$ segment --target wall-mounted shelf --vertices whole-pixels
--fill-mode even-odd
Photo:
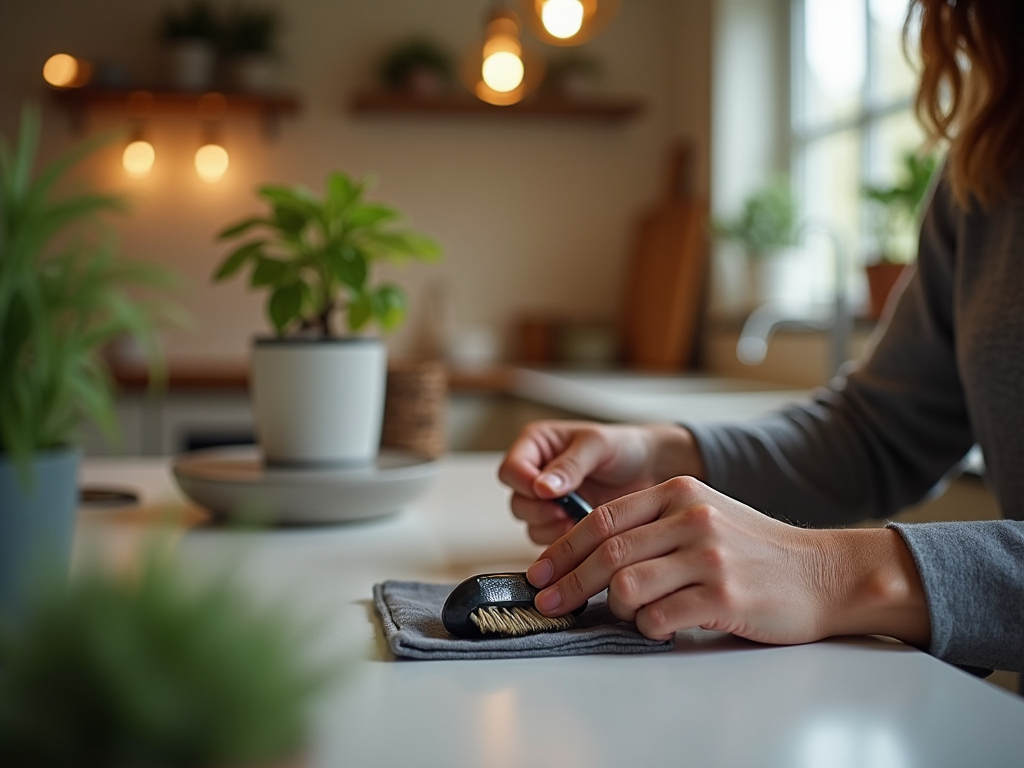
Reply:
[[[202,93],[142,88],[118,90],[112,89],[80,88],[82,89],[56,90],[52,92],[54,100],[68,109],[74,128],[81,129],[86,112],[93,109],[120,110],[127,116],[136,118],[162,112],[192,113],[204,118],[241,114],[255,115],[262,120],[267,136],[275,136],[278,121],[281,117],[296,114],[301,106],[298,99],[293,93],[281,92],[259,94],[216,91]]]
[[[352,113],[361,116],[481,116],[526,117],[594,121],[618,122],[638,114],[643,109],[639,101],[627,99],[574,99],[547,97],[534,97],[510,106],[495,106],[466,95],[449,95],[426,98],[393,93],[368,91],[359,93],[353,98],[350,107]]]

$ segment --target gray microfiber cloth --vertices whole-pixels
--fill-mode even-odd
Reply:
[[[591,599],[587,609],[578,617],[574,628],[556,632],[547,632],[517,637],[488,639],[461,639],[450,634],[441,623],[442,606],[455,585],[433,584],[403,581],[388,581],[373,586],[374,600],[389,645],[394,654],[415,659],[482,659],[614,653],[640,653],[671,650],[674,642],[652,640],[642,635],[633,624],[621,621],[613,615],[607,605],[604,593]]]

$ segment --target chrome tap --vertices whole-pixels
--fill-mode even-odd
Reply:
[[[770,340],[775,331],[784,327],[807,328],[830,332],[829,359],[829,377],[835,374],[848,358],[853,322],[847,295],[848,256],[841,239],[831,227],[821,222],[806,221],[797,229],[797,241],[802,240],[808,233],[815,232],[825,236],[830,241],[833,258],[834,289],[831,303],[809,304],[799,315],[795,315],[791,302],[769,300],[752,311],[744,323],[737,345],[736,355],[746,365],[757,365],[765,359]]]

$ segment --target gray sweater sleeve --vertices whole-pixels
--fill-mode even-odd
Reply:
[[[971,421],[986,404],[970,403],[961,378],[957,305],[963,248],[957,245],[964,220],[944,185],[940,185],[930,206],[921,234],[918,267],[885,326],[876,336],[864,361],[804,402],[749,424],[688,425],[700,447],[710,485],[766,513],[799,523],[818,526],[843,525],[870,517],[882,518],[921,499],[955,469],[976,439]],[[908,544],[923,580],[932,622],[931,653],[954,663],[1024,671],[1024,522],[1015,521],[894,525]],[[996,418],[1022,418],[1019,396],[1014,414],[996,414]]]

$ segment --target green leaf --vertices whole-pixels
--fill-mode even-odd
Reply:
[[[264,246],[265,242],[261,240],[247,243],[235,250],[224,259],[213,277],[214,281],[221,281],[229,277],[238,271],[249,259],[260,255]]]
[[[356,291],[362,291],[367,278],[368,269],[366,261],[362,254],[355,248],[351,246],[341,246],[329,250],[326,255],[333,274],[339,281]]]
[[[377,289],[374,293],[372,298],[373,314],[382,327],[386,330],[391,330],[397,327],[405,318],[407,306],[404,292],[395,285],[387,284]]]
[[[268,309],[270,320],[279,334],[283,334],[288,325],[295,321],[299,317],[304,293],[301,283],[297,281],[280,287],[273,291],[269,302]]]
[[[364,185],[360,183],[356,183],[346,174],[339,172],[335,172],[329,175],[327,185],[327,206],[332,218],[338,216],[347,208],[360,197],[363,191]]]
[[[357,331],[364,327],[374,315],[374,303],[373,298],[370,294],[363,292],[359,292],[349,303],[347,309],[347,318],[349,328],[353,331]]]
[[[380,204],[368,203],[355,207],[350,213],[347,220],[348,229],[375,227],[381,224],[398,220],[400,216],[397,210],[392,207]]]
[[[289,238],[296,240],[311,218],[300,209],[282,203],[274,207],[273,214],[273,223],[276,228]]]
[[[368,234],[366,241],[367,248],[373,251],[374,255],[382,258],[399,259],[405,257],[413,257],[428,261],[438,260],[441,255],[441,250],[438,244],[429,237],[406,231],[398,232],[384,232]]]
[[[256,265],[252,273],[250,283],[252,287],[259,287],[271,285],[280,282],[289,270],[289,264],[286,262],[261,256],[257,258]]]
[[[231,238],[244,233],[256,226],[260,225],[271,224],[266,218],[256,216],[247,218],[228,226],[217,234],[217,239],[222,240]]]

